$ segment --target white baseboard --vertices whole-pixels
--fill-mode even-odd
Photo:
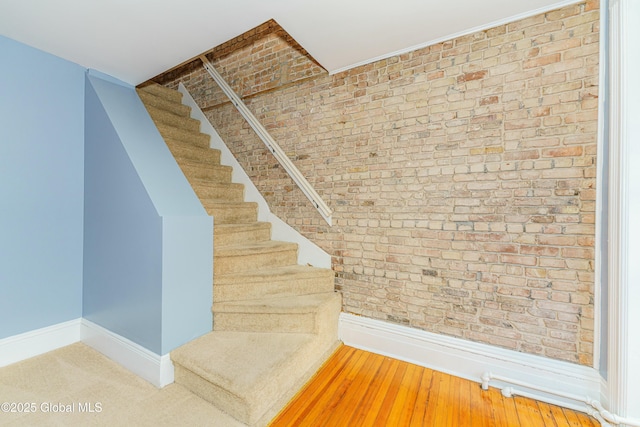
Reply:
[[[82,318],[80,337],[83,342],[96,350],[157,387],[161,388],[174,382],[174,368],[169,355],[160,356],[141,346],[90,321]]]
[[[19,362],[72,344],[81,341],[158,387],[163,387],[173,382],[174,378],[173,366],[169,355],[160,356],[135,343],[83,318],[73,320],[2,339],[0,341],[0,367]]]
[[[347,345],[394,358],[481,383],[483,377],[490,373],[499,378],[507,378],[515,382],[491,380],[488,385],[502,389],[506,387],[511,388],[516,382],[521,384],[515,386],[521,393],[514,390],[514,394],[525,394],[542,401],[584,412],[589,412],[588,406],[580,399],[573,399],[566,396],[597,400],[601,398],[601,376],[595,369],[570,363],[473,342],[350,314],[341,313],[339,323],[339,338]],[[532,388],[523,387],[522,384],[529,384]]]
[[[80,340],[80,331],[81,319],[80,318],[13,336],[0,340],[0,367],[6,366],[26,359],[40,355],[77,342]]]

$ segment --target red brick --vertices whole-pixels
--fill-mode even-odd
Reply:
[[[487,74],[487,70],[483,70],[479,71],[467,73],[466,73],[458,77],[457,81],[460,83],[469,81],[478,80],[484,78]]]
[[[534,58],[524,61],[523,66],[522,64],[523,69],[527,69],[537,67],[539,67],[559,62],[561,59],[561,55],[562,54],[558,53],[553,54]]]

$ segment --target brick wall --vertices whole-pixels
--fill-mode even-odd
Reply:
[[[196,61],[155,79],[172,87],[182,80],[268,201],[273,211],[332,255],[337,287],[344,296],[344,311],[515,350],[590,365],[593,356],[595,195],[598,76],[599,2],[587,1],[329,76],[321,67],[272,20],[208,54],[225,79],[231,84],[334,211],[334,227],[328,227]]]

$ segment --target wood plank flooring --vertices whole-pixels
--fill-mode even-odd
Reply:
[[[521,397],[505,398],[495,387],[483,392],[480,384],[401,361],[342,345],[311,380],[271,423],[269,427],[302,426],[340,426],[359,427],[378,426],[409,427],[426,426],[516,427],[543,426],[566,427],[595,427],[600,425],[596,420],[582,413]]]

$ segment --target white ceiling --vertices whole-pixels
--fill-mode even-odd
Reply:
[[[139,84],[270,19],[274,19],[324,67],[331,73],[455,36],[573,3],[579,0],[303,0],[111,0],[0,0],[0,34],[82,65],[111,75],[131,84]]]

